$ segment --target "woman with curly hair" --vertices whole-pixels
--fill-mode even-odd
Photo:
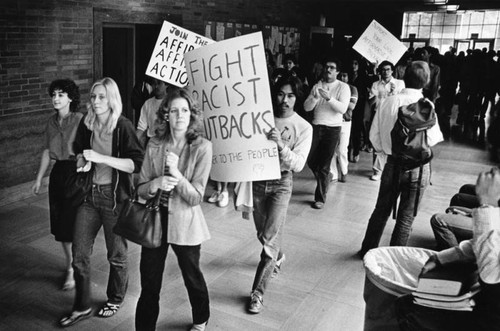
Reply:
[[[42,153],[40,165],[36,179],[32,188],[33,194],[39,194],[42,180],[51,160],[56,160],[50,174],[49,185],[49,200],[51,233],[55,236],[55,240],[61,242],[65,256],[66,277],[61,289],[66,290],[73,289],[75,284],[72,265],[71,245],[73,238],[73,229],[76,211],[65,196],[65,182],[70,174],[75,171],[76,167],[72,145],[77,127],[83,115],[78,110],[80,99],[79,87],[71,79],[59,79],[53,81],[48,88],[48,93],[51,98],[55,112],[48,120],[45,130],[45,148]]]
[[[140,269],[142,290],[137,305],[135,322],[136,330],[155,330],[159,312],[159,299],[168,247],[171,246],[177,257],[192,308],[193,324],[191,330],[205,330],[209,317],[209,297],[207,287],[199,264],[201,243],[211,237],[200,204],[202,202],[211,167],[212,151],[212,144],[201,136],[202,125],[201,112],[187,89],[175,89],[167,95],[158,112],[158,120],[160,124],[155,136],[151,138],[147,146],[144,162],[140,173],[138,192],[140,197],[147,200],[152,198],[161,190],[160,206],[163,230],[162,246],[153,249],[142,247]]]
[[[74,237],[72,251],[75,276],[76,293],[72,312],[60,320],[60,325],[64,327],[70,326],[83,319],[91,316],[92,312],[91,300],[90,259],[95,239],[101,227],[103,227],[110,269],[106,294],[109,299],[98,312],[99,317],[111,317],[118,311],[127,291],[128,281],[127,240],[113,232],[124,201],[130,197],[133,192],[132,173],[139,172],[143,159],[143,150],[135,132],[134,125],[122,115],[122,103],[118,87],[114,80],[106,77],[93,83],[90,92],[90,100],[87,105],[88,112],[79,124],[73,146],[76,155],[78,171],[88,171],[92,179],[92,187],[77,212],[74,230]]]

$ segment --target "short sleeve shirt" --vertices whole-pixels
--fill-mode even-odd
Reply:
[[[46,147],[49,151],[50,158],[54,160],[68,160],[73,153],[72,147],[78,125],[83,116],[83,114],[79,112],[70,112],[68,116],[63,119],[61,123],[59,121],[57,112],[49,118],[46,127]]]

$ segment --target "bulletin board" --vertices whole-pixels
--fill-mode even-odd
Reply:
[[[205,37],[218,41],[230,38],[255,32],[262,31],[264,42],[264,47],[271,50],[274,55],[277,67],[283,67],[283,57],[287,54],[293,54],[299,63],[300,38],[301,36],[298,28],[294,27],[273,26],[269,25],[261,26],[254,24],[227,22],[205,21]]]

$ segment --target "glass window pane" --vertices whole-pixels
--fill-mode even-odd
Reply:
[[[420,37],[418,35],[418,26],[409,26],[407,32],[408,30],[408,37],[411,34],[415,34],[416,38]]]
[[[457,20],[458,15],[457,14],[447,13],[444,16],[444,25],[455,25]]]
[[[447,51],[449,51],[450,47],[453,47],[454,43],[454,39],[442,39],[441,47],[440,52],[441,50],[441,54],[443,54]]]
[[[470,25],[479,25],[483,24],[484,16],[484,12],[472,12],[471,19]]]
[[[421,16],[420,25],[431,25],[432,14],[426,13],[422,13]]]
[[[432,16],[432,25],[435,26],[440,26],[444,24],[444,13],[434,13]]]
[[[471,25],[469,28],[469,32],[468,36],[471,37],[472,34],[478,34],[478,37],[481,38],[482,38],[481,32],[482,28],[482,26],[480,25]]]
[[[430,26],[420,26],[418,37],[419,38],[430,38]]]
[[[462,18],[460,22],[459,20],[459,24],[460,24],[464,26],[468,26],[470,23],[471,14],[470,12],[466,12],[466,13],[462,15]]]
[[[420,18],[420,14],[416,13],[410,13],[409,15],[408,24],[411,25],[418,25],[419,23]]]
[[[454,26],[444,26],[443,31],[443,38],[447,38],[454,39],[455,37],[455,31],[456,27]]]
[[[434,39],[441,39],[442,37],[442,33],[443,27],[441,26],[432,26],[431,33],[430,37]]]
[[[484,25],[483,28],[482,35],[481,33],[481,38],[495,38],[496,26],[497,25]]]
[[[496,24],[497,22],[498,15],[498,11],[487,11],[485,12],[484,23],[487,24]]]
[[[469,26],[465,25],[467,26],[461,26],[457,27],[457,30],[455,35],[457,39],[466,39],[470,37],[469,33],[468,35],[469,30]]]

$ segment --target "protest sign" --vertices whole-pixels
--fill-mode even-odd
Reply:
[[[275,126],[262,35],[258,32],[218,42],[189,52],[185,54],[186,68],[189,80],[189,85],[203,112],[205,135],[213,144],[213,153],[211,178],[218,181],[229,182],[265,180],[280,178],[279,153],[275,142],[268,140],[265,133]]]
[[[146,70],[147,75],[177,86],[183,87],[187,84],[188,80],[185,68],[184,53],[194,49],[214,42],[214,41],[166,21],[164,21],[148,66]]]
[[[374,20],[373,20],[368,27],[357,41],[353,47],[354,49],[372,63],[379,63],[385,60],[389,61],[395,65],[403,55],[407,49],[402,43],[380,24]]]

